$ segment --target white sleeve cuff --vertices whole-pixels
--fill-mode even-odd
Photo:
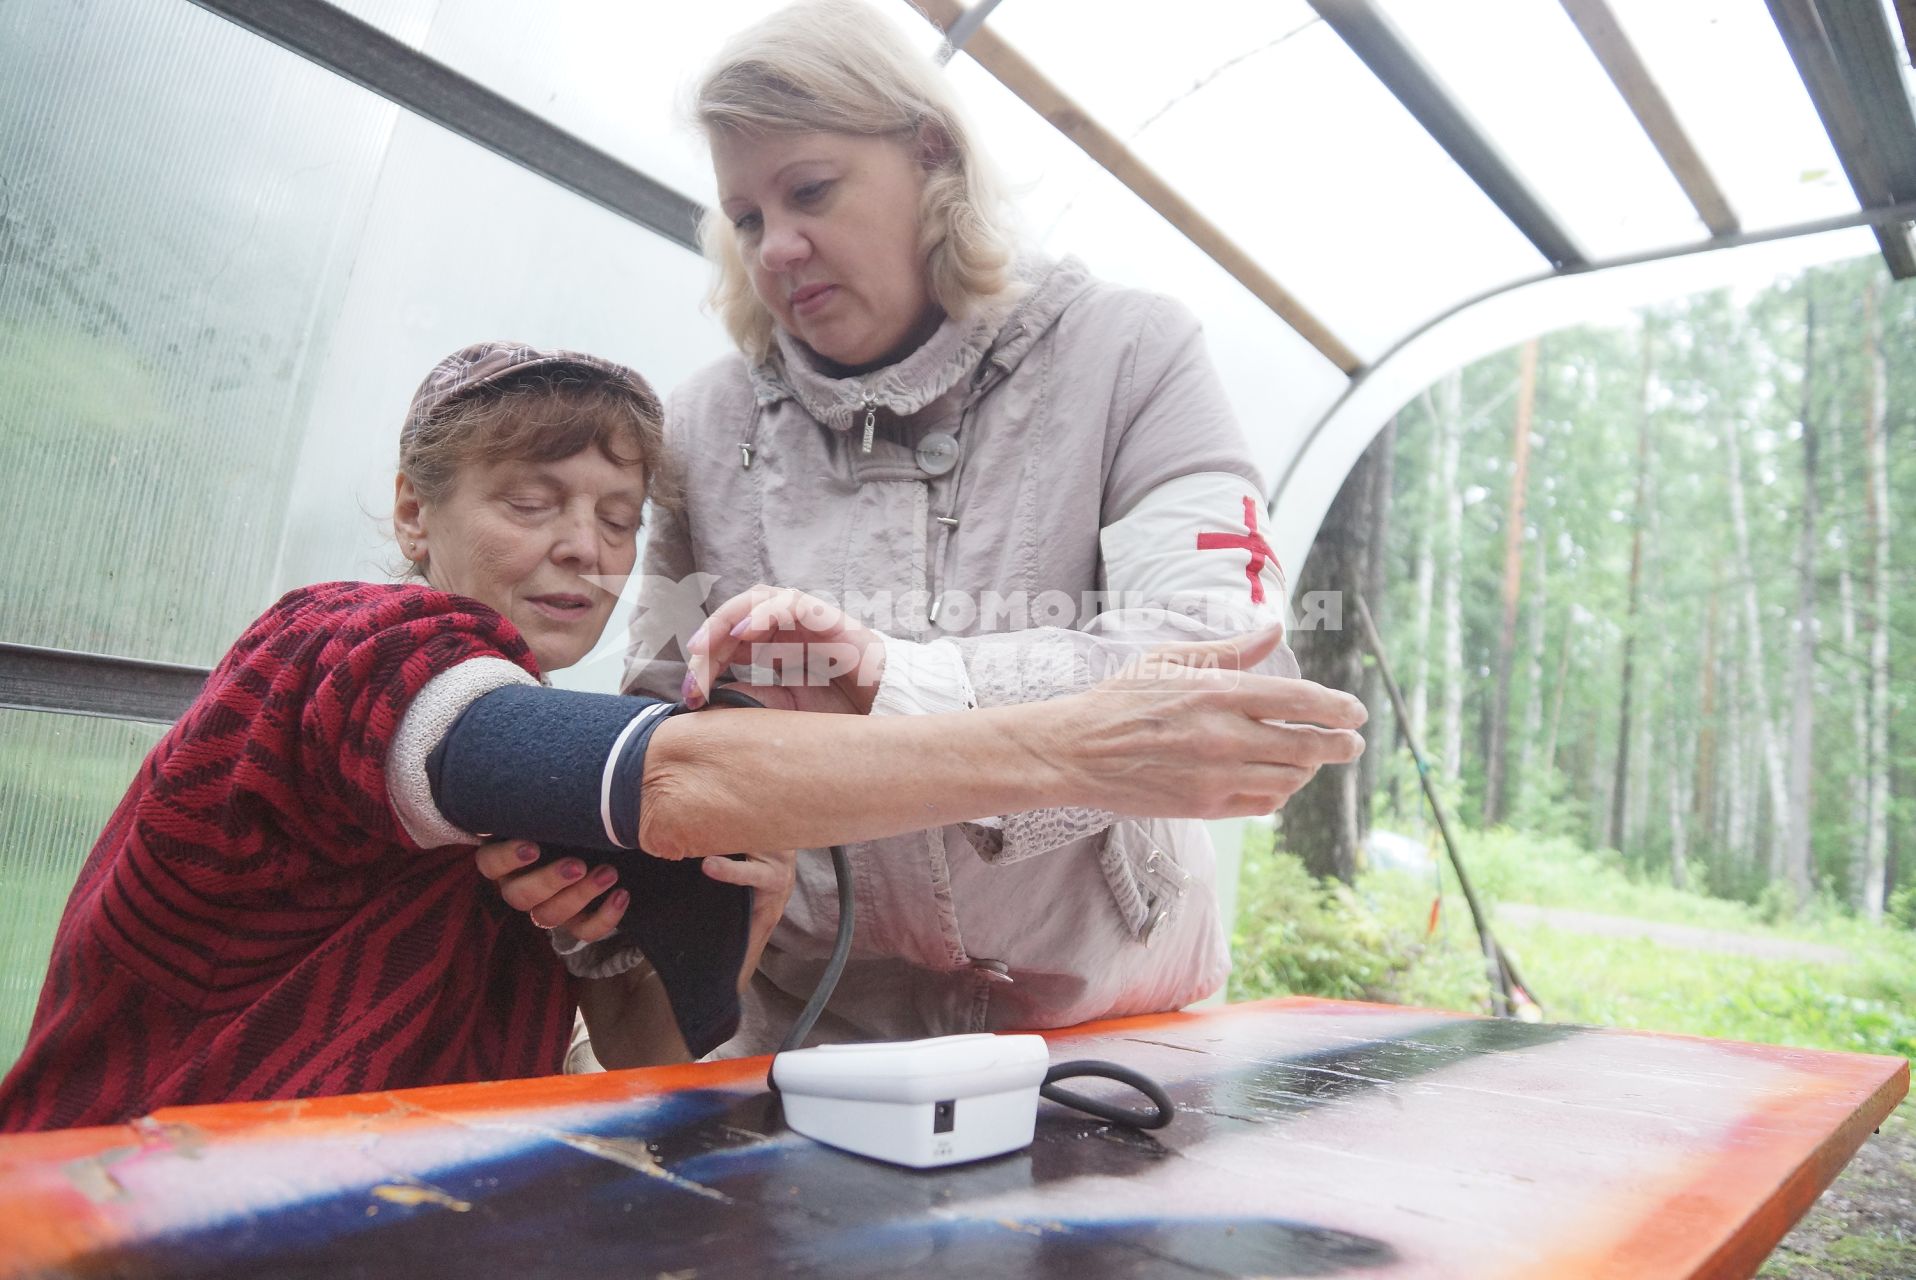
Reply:
[[[469,659],[434,677],[413,697],[394,736],[386,761],[385,774],[389,803],[408,835],[422,848],[481,843],[484,836],[463,831],[444,817],[434,802],[426,768],[428,758],[464,710],[479,697],[511,684],[537,685],[538,681],[520,666],[504,658],[486,656]]]
[[[875,715],[902,715],[935,714],[975,709],[977,702],[959,647],[944,639],[921,644],[884,636],[885,666],[870,712]]]

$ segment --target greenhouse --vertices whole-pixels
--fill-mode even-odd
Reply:
[[[1613,1079],[1670,1072],[1671,1122],[1695,1147],[1635,1171],[1604,1165],[1590,1121],[1591,1202],[1524,1242],[1524,1201],[1489,1210],[1495,1185],[1582,1178],[1544,1159],[1450,1167],[1374,1148],[1407,1218],[1343,1213],[1369,1175],[1341,1164],[1293,1215],[1222,1190],[1235,1146],[1162,1204],[1122,1159],[1108,1171],[1130,1226],[1110,1229],[1045,1111],[1027,1166],[1058,1160],[1060,1186],[981,1173],[956,1218],[848,1180],[812,1209],[820,1222],[869,1196],[871,1239],[986,1274],[1246,1274],[1325,1264],[1383,1274],[1602,1274],[1594,1259],[1649,1259],[1637,1274],[1752,1274],[1878,1124],[1900,1170],[1862,1199],[1904,1209],[1799,1229],[1763,1273],[1788,1275],[1797,1240],[1858,1234],[1875,1253],[1798,1251],[1884,1277],[1916,1265],[1907,1080],[1858,1074],[1916,1050],[1916,743],[1893,715],[1916,700],[1907,519],[1916,473],[1916,4],[1905,0],[1206,0],[1176,9],[1129,0],[865,0],[870,20],[941,68],[971,132],[913,145],[978,152],[999,178],[1028,298],[1059,260],[1128,298],[1171,298],[1243,460],[1180,469],[1257,478],[1198,548],[1235,556],[1225,580],[1285,616],[1303,677],[1364,704],[1353,722],[1297,715],[1365,757],[1315,756],[1268,806],[1138,809],[1136,856],[1077,827],[1139,954],[1045,1006],[1046,966],[1013,953],[1054,929],[1014,811],[1128,813],[1077,791],[932,830],[940,903],[1022,866],[1024,924],[949,923],[939,962],[862,898],[849,995],[878,1009],[919,979],[857,968],[890,945],[1036,1021],[848,1021],[825,1040],[1053,1029],[1184,1008],[1205,991],[1152,983],[1202,896],[1227,959],[1204,988],[1232,1006],[1283,996],[1493,1015],[1468,1053],[1419,1022],[1404,1037],[1471,1057],[1460,1092],[1521,1093],[1514,1063],[1579,1042]],[[741,191],[769,131],[715,126],[700,77],[785,0],[707,8],[579,0],[19,0],[0,11],[1,450],[12,530],[0,602],[0,1067],[23,1058],[87,855],[239,638],[289,592],[318,583],[427,583],[395,504],[395,468],[445,354],[490,341],[600,359],[661,393],[666,432],[743,342],[707,259],[742,243]],[[754,580],[818,595],[887,639],[950,654],[995,628],[946,605],[981,549],[1049,567],[1070,504],[1089,502],[1082,557],[1105,594],[1163,579],[1109,569],[1136,505],[1114,426],[1100,476],[1075,475],[1064,435],[1008,449],[1050,515],[965,537],[987,488],[958,486],[996,387],[1102,417],[1027,311],[1032,329],[979,366],[956,426],[913,438],[867,394],[827,454],[855,494],[764,424],[807,400],[802,379],[735,392],[752,428],[713,427],[713,462],[663,461],[689,505],[665,518],[661,470],[628,560],[583,576],[618,599],[599,634],[545,683],[582,695],[636,694],[646,617],[691,608],[691,630]],[[289,1253],[237,1242],[233,1219],[152,1183],[145,1217],[98,1209],[134,1193],[35,1181],[62,1163],[0,1140],[0,1179],[73,1231],[18,1238],[19,1274],[66,1274],[108,1256],[151,1274],[267,1274],[296,1257],[320,1273],[459,1250],[427,1216],[487,1224],[469,1273],[532,1265],[479,1182],[525,1177],[537,1213],[581,1229],[586,1260],[659,1272],[898,1274],[881,1246],[803,1232],[725,1247],[720,1203],[778,1220],[755,1174],[604,1115],[559,1145],[622,1171],[617,1187],[428,1135],[377,1179],[305,1130],[260,1130],[290,1147],[254,1172],[221,1166],[208,1203],[311,1218]],[[659,579],[648,531],[677,526],[703,547],[742,493],[794,495],[793,548],[840,539],[846,559],[810,569],[757,525],[759,573]],[[892,432],[919,497],[905,613],[861,616],[865,567],[901,553],[852,451]],[[832,840],[866,860],[907,829],[872,818],[799,853],[797,898],[770,944],[817,968],[831,949]],[[1715,1058],[1662,1060],[1582,1023],[1814,1050],[1831,1064],[1812,1086],[1780,1055],[1704,1099]],[[1741,1124],[1774,1134],[1801,1122],[1803,1151],[1777,1138],[1695,1226],[1630,1198],[1749,1155]],[[632,1254],[594,1216],[632,1183],[685,1201],[684,1239]],[[490,1078],[479,1070],[159,1100],[244,1105]],[[1163,319],[1141,310],[1084,337],[1085,361],[1122,349],[1121,399]],[[1283,1073],[1163,1104],[1210,1115],[1316,1093]],[[832,353],[772,305],[776,339],[823,361],[820,386],[882,367]],[[911,710],[1006,709],[969,655],[956,687]],[[1812,1123],[1784,1106],[1841,1078],[1857,1100]],[[1411,1118],[1409,1144],[1470,1145],[1464,1120]],[[1200,871],[1157,825],[1209,818]],[[898,737],[901,778],[961,768]],[[810,533],[811,506],[844,500],[852,532]],[[296,1191],[254,1196],[261,1176],[312,1160]],[[1118,622],[1042,612],[1031,622],[1099,636]],[[1081,660],[1077,683],[1003,698],[1035,706],[1097,680]],[[941,334],[965,314],[936,292],[922,308]],[[496,917],[529,913],[471,874]],[[432,829],[506,838],[510,825],[456,822]],[[245,807],[190,815],[233,834]],[[1211,458],[1203,421],[1172,447]],[[701,1046],[673,989],[682,1052]],[[1337,1023],[1324,1062],[1364,1035]],[[743,793],[780,805],[783,774]]]

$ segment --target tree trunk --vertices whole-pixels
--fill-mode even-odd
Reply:
[[[1692,787],[1688,780],[1692,775],[1684,769],[1672,767],[1668,772],[1668,812],[1670,827],[1670,856],[1672,883],[1678,890],[1687,890],[1691,887],[1688,860],[1689,823],[1692,807]],[[1697,736],[1677,734],[1678,745],[1672,756],[1673,763],[1682,761],[1695,750]]]
[[[1858,767],[1850,771],[1848,834],[1845,881],[1849,900],[1859,912],[1865,908],[1869,798],[1869,682],[1865,656],[1859,646],[1856,595],[1850,544],[1851,530],[1840,516],[1835,522],[1834,540],[1838,556],[1839,633],[1851,716],[1850,733],[1861,754]],[[1846,504],[1839,497],[1847,491],[1851,472],[1844,443],[1847,432],[1839,430],[1832,433],[1832,472],[1838,477],[1836,510],[1841,512]]]
[[[1809,899],[1810,879],[1814,710],[1813,692],[1816,646],[1817,437],[1813,409],[1815,314],[1810,278],[1804,278],[1805,316],[1802,429],[1803,490],[1798,553],[1798,591],[1793,669],[1788,821],[1783,859],[1784,877],[1799,908]]]
[[[1789,805],[1782,753],[1769,698],[1769,684],[1764,658],[1759,604],[1750,543],[1742,480],[1739,427],[1732,421],[1725,435],[1731,480],[1730,493],[1737,573],[1743,584],[1746,674],[1744,683],[1755,718],[1757,738],[1770,798],[1769,853],[1762,862],[1773,874],[1778,866],[1776,837],[1788,826]]]
[[[1444,696],[1440,767],[1444,776],[1456,781],[1462,777],[1463,704],[1464,682],[1462,640],[1461,580],[1462,576],[1462,493],[1458,481],[1462,427],[1462,373],[1455,370],[1437,385],[1443,443],[1440,489],[1445,504],[1441,597],[1444,642],[1443,657]]]
[[[1693,790],[1696,815],[1711,824],[1715,813],[1717,685],[1718,656],[1719,592],[1713,586],[1708,601],[1700,675],[1701,690],[1698,726],[1698,741]]]
[[[1575,629],[1574,615],[1566,610],[1563,621],[1558,664],[1552,690],[1552,706],[1541,754],[1542,767],[1546,770],[1556,770],[1558,745],[1570,662],[1572,637]]]
[[[1408,699],[1409,732],[1425,751],[1430,749],[1428,705],[1431,668],[1433,603],[1436,573],[1435,538],[1426,535],[1416,538],[1414,631],[1417,645],[1411,683]],[[1422,396],[1429,447],[1425,468],[1425,498],[1419,518],[1426,530],[1432,528],[1444,497],[1441,486],[1445,435],[1435,403],[1427,390]],[[1419,798],[1411,806],[1408,816],[1413,829],[1420,834],[1425,830],[1424,806]]]
[[[1868,821],[1865,846],[1863,907],[1866,919],[1881,920],[1888,891],[1887,820],[1890,795],[1889,716],[1889,641],[1891,625],[1889,588],[1891,515],[1888,484],[1886,370],[1882,320],[1873,281],[1864,290],[1868,400],[1865,418],[1865,443],[1867,484],[1865,510],[1870,533],[1870,572],[1872,595],[1869,660]]]
[[[1617,748],[1608,833],[1615,847],[1622,848],[1627,842],[1626,811],[1628,800],[1636,630],[1640,603],[1645,528],[1648,512],[1648,493],[1650,466],[1650,390],[1652,374],[1652,330],[1646,321],[1642,333],[1642,356],[1636,486],[1632,524],[1633,535],[1622,652]]]
[[[1341,594],[1341,626],[1297,631],[1292,642],[1304,678],[1362,697],[1365,681],[1361,629],[1355,624],[1354,595],[1371,581],[1370,558],[1384,549],[1376,544],[1376,471],[1387,462],[1391,441],[1387,434],[1373,442],[1353,468],[1330,507],[1297,581],[1299,597],[1318,591]],[[1282,814],[1284,843],[1314,875],[1352,881],[1358,868],[1364,819],[1359,814],[1368,803],[1359,768],[1335,765],[1322,770],[1317,779],[1290,799]]]
[[[1520,748],[1516,794],[1520,800],[1532,793],[1535,781],[1536,753],[1543,727],[1543,667],[1547,644],[1548,568],[1548,533],[1540,527],[1536,555],[1536,576],[1529,612],[1528,639],[1527,686]]]
[[[1725,646],[1728,653],[1725,702],[1728,731],[1726,735],[1727,749],[1724,771],[1726,799],[1723,845],[1729,865],[1739,867],[1749,860],[1751,853],[1753,797],[1747,762],[1750,717],[1745,696],[1747,661]],[[1740,631],[1741,627],[1733,618],[1728,622],[1731,631]]]
[[[1484,821],[1488,825],[1502,820],[1506,811],[1506,762],[1510,684],[1514,657],[1517,619],[1521,599],[1524,520],[1539,344],[1534,337],[1521,348],[1519,383],[1513,435],[1512,471],[1506,516],[1502,611],[1487,748]]]
[[[1395,417],[1387,421],[1369,449],[1372,459],[1368,503],[1370,523],[1360,589],[1376,614],[1383,613],[1389,579],[1390,518],[1394,484],[1394,463],[1397,445],[1397,423]],[[1377,788],[1377,778],[1396,737],[1394,706],[1384,691],[1376,663],[1364,663],[1364,648],[1360,629],[1357,638],[1358,659],[1363,671],[1358,695],[1370,712],[1363,733],[1367,747],[1357,766],[1356,840],[1360,852],[1369,838],[1372,821],[1372,800]]]

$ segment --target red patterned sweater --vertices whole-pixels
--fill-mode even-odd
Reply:
[[[417,586],[328,583],[291,592],[253,624],[213,672],[201,696],[150,753],[83,866],[57,933],[51,963],[24,1053],[0,1087],[0,1131],[118,1122],[172,1104],[300,1097],[557,1072],[574,1012],[566,973],[542,934],[506,908],[463,846],[424,851],[407,835],[389,804],[384,772],[388,748],[411,699],[433,677],[474,656],[502,656],[538,675],[529,649],[510,622],[478,602]]]

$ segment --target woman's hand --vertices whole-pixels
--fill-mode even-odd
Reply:
[[[706,702],[717,676],[736,662],[752,662],[761,671],[772,671],[776,683],[743,683],[735,687],[774,709],[868,714],[884,669],[884,639],[879,633],[856,622],[835,606],[795,589],[758,585],[724,602],[688,642],[689,669],[680,696],[694,709]]]
[[[748,946],[738,985],[741,995],[747,986],[773,930],[782,916],[792,892],[795,876],[796,850],[744,855],[739,858],[716,856],[703,858],[703,872],[712,879],[751,887],[754,891]]]
[[[1323,765],[1355,762],[1365,747],[1358,730],[1368,717],[1361,700],[1306,680],[1252,674],[1246,670],[1271,655],[1283,636],[1277,628],[1227,640],[1178,644],[1155,649],[1086,693],[1047,704],[1065,714],[1051,727],[1061,738],[1055,759],[1101,797],[1098,806],[1133,816],[1246,816],[1279,810]]]
[[[622,888],[610,893],[596,911],[587,910],[591,903],[615,884],[618,873],[608,864],[589,870],[581,859],[569,857],[545,866],[530,866],[540,856],[537,844],[510,839],[481,846],[475,857],[480,873],[497,885],[505,902],[515,910],[527,913],[533,924],[544,929],[562,928],[582,942],[595,942],[613,933],[630,903],[630,892]]]

